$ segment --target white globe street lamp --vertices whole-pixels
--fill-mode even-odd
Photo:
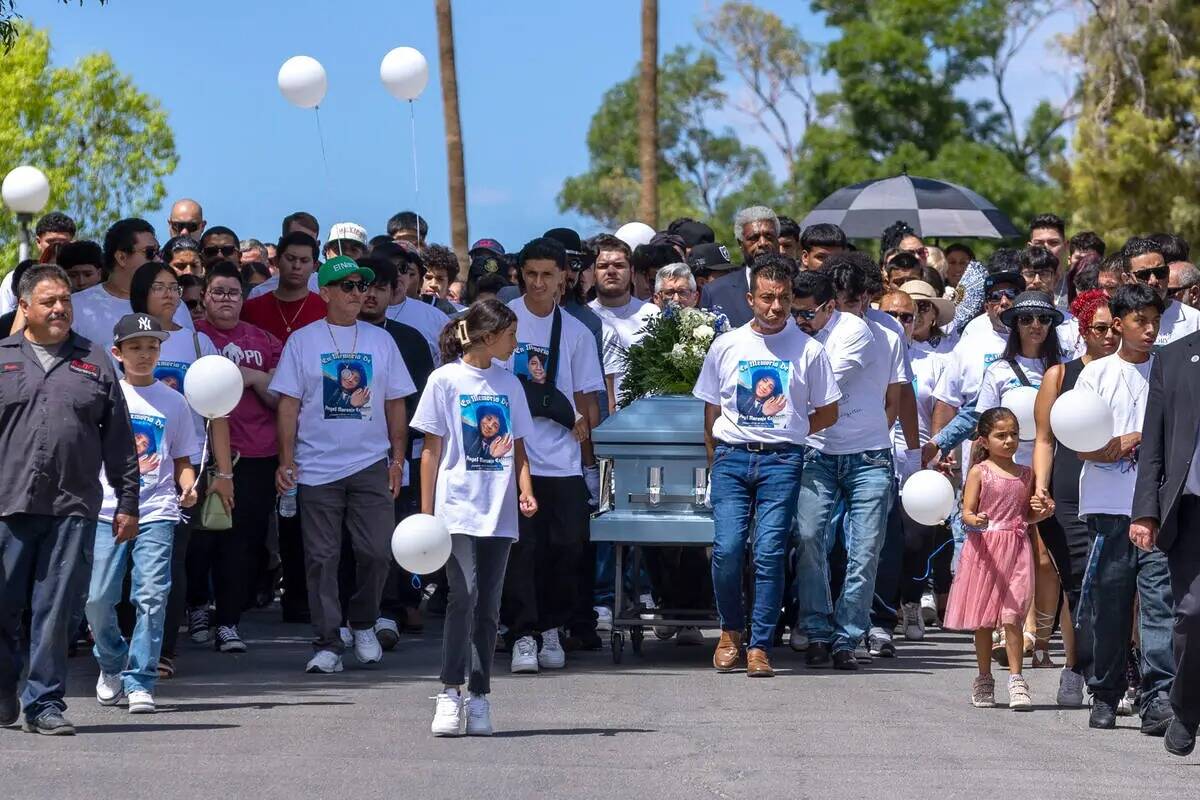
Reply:
[[[35,215],[42,211],[48,202],[50,194],[50,185],[44,173],[35,167],[24,165],[15,168],[6,175],[0,188],[0,196],[6,206],[16,213],[20,227],[21,237],[19,248],[19,260],[26,260],[29,256],[32,242],[29,227]]]

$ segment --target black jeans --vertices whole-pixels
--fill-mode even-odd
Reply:
[[[177,642],[179,629],[184,620],[187,605],[188,577],[187,562],[193,527],[190,519],[184,515],[175,527],[175,537],[173,545],[171,571],[172,578],[165,616],[161,657],[174,658],[177,653]]]
[[[1186,494],[1181,500],[1179,519],[1180,533],[1167,555],[1175,607],[1173,634],[1176,675],[1170,696],[1174,712],[1181,722],[1192,727],[1200,724],[1200,530],[1200,498]]]
[[[898,492],[893,483],[891,503],[886,522],[883,542],[878,561],[870,617],[871,627],[879,627],[890,635],[898,620],[898,611],[900,588],[902,578],[905,546],[905,538]]]
[[[567,477],[533,477],[532,482],[539,509],[532,518],[519,517],[519,539],[511,548],[504,586],[502,619],[509,620],[510,636],[519,638],[570,624],[577,603],[579,570],[583,551],[588,539],[588,492],[582,475]]]
[[[281,600],[282,617],[284,622],[307,623],[310,619],[305,566],[305,550],[301,532],[300,517],[298,513],[290,518],[277,515],[278,525],[278,543],[283,592]]]

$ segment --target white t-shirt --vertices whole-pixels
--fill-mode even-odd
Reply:
[[[808,417],[814,410],[839,400],[841,393],[828,358],[818,342],[791,323],[779,333],[765,336],[755,331],[751,322],[716,338],[706,357],[693,392],[694,396],[722,410],[713,427],[713,436],[717,441],[732,444],[757,443],[802,445],[808,433]]]
[[[184,390],[186,372],[197,359],[196,349],[198,340],[200,356],[221,354],[207,334],[189,329],[182,329],[168,333],[170,337],[161,344],[160,355],[154,371],[154,378],[182,394]],[[199,441],[203,443],[206,419],[193,412],[194,428]],[[198,465],[201,453],[197,452],[192,463]]]
[[[1010,363],[1003,359],[997,359],[985,370],[976,404],[976,411],[980,413],[989,409],[1005,405],[1005,396],[1014,389],[1023,385]],[[1029,383],[1035,389],[1040,387],[1045,369],[1043,362],[1039,357],[1034,359],[1018,356],[1016,360]],[[1026,440],[1022,438],[1014,458],[1017,463],[1032,467],[1034,444],[1032,438]],[[1030,432],[1022,431],[1022,437],[1028,437]]]
[[[575,409],[574,393],[598,392],[604,389],[604,381],[594,335],[572,315],[560,309],[561,327],[559,354],[560,363],[556,373],[555,384]],[[571,430],[554,421],[536,416],[525,444],[532,474],[542,477],[570,477],[582,474],[580,447]],[[531,379],[536,382],[544,382],[554,313],[541,318],[528,310],[525,297],[521,295],[508,304],[517,317],[517,348],[505,366],[514,373]],[[530,365],[531,355],[534,361],[532,371]]]
[[[864,330],[870,341],[863,353],[861,368],[848,371],[839,381],[842,397],[838,405],[838,420],[833,426],[808,437],[808,445],[821,452],[831,455],[841,455],[891,448],[892,440],[885,407],[886,388],[893,383],[903,383],[909,381],[901,342],[890,329],[842,312],[836,312],[815,337],[830,354],[840,353],[844,341],[855,347],[864,337]]]
[[[439,342],[442,331],[450,318],[433,305],[406,297],[401,303],[390,306],[386,313],[387,318],[400,322],[416,329],[426,338],[429,343],[435,365],[441,364]]]
[[[269,388],[274,392],[301,400],[294,458],[299,471],[297,482],[308,487],[327,484],[356,473],[387,457],[390,447],[384,403],[411,395],[417,390],[392,338],[384,329],[361,321],[352,326],[334,326],[323,320],[298,329],[287,341]]]
[[[114,325],[124,316],[133,313],[129,300],[115,297],[101,283],[72,295],[73,317],[72,330],[98,345],[108,352],[112,346]],[[194,325],[187,307],[181,302],[173,315],[173,321],[182,328],[193,329]]]
[[[15,291],[13,287],[13,279],[14,271],[10,271],[0,282],[0,315],[9,313],[17,308],[17,301],[15,297]]]
[[[430,376],[411,423],[412,427],[442,437],[442,452],[436,484],[434,513],[451,533],[518,538],[517,479],[514,454],[515,441],[524,439],[534,427],[519,378],[498,365],[482,371],[459,360],[438,368]]]
[[[129,410],[140,470],[139,523],[158,521],[178,521],[180,516],[174,473],[174,458],[187,457],[194,461],[198,459],[201,446],[191,422],[192,413],[183,396],[159,381],[144,387],[135,387],[122,380],[120,384]],[[110,523],[117,510],[117,499],[102,470],[100,478],[103,496],[99,518]]]
[[[928,442],[931,435],[932,412],[934,404],[933,389],[945,366],[946,360],[954,345],[952,337],[941,337],[935,344],[928,342],[911,342],[908,347],[909,361],[914,374],[912,383],[916,397],[919,432],[921,446]],[[893,427],[893,456],[898,475],[902,475],[907,446],[899,419]]]
[[[1148,401],[1148,379],[1153,361],[1153,356],[1144,363],[1134,364],[1124,360],[1117,353],[1087,363],[1074,386],[1092,390],[1106,400],[1112,410],[1114,419],[1113,432],[1115,436],[1142,430],[1146,406]],[[1130,457],[1113,463],[1100,463],[1084,460],[1080,480],[1079,518],[1084,519],[1090,514],[1107,514],[1127,516],[1131,513],[1133,497],[1137,474],[1137,459],[1139,451],[1135,449]]]
[[[278,288],[279,280],[278,275],[273,275],[262,283],[250,289],[247,300],[252,299],[272,291]],[[315,268],[308,281],[308,287],[310,292],[319,294],[319,286],[317,273]]]
[[[654,304],[631,297],[628,303],[619,307],[604,306],[598,299],[591,301],[588,305],[601,319],[604,324],[603,342],[603,366],[605,375],[614,375],[614,391],[619,396],[624,374],[621,369],[623,356],[631,346],[641,341],[644,335],[644,327],[648,321],[661,313],[660,309]]]
[[[933,390],[933,397],[957,409],[973,404],[976,400],[986,368],[1001,356],[1006,346],[1007,336],[996,331],[985,314],[970,322],[951,352],[946,356],[943,369]],[[961,444],[960,465],[969,465],[972,441],[968,439]],[[986,325],[977,325],[981,319]]]
[[[1200,329],[1200,312],[1177,301],[1171,300],[1161,318],[1159,334],[1155,344],[1160,347],[1180,339]]]
[[[907,337],[902,324],[892,316],[873,307],[868,307],[865,313],[865,320],[876,324],[886,329],[892,334],[891,338],[897,343],[903,357],[905,374],[904,382],[910,382],[913,378],[912,366],[906,343]]]

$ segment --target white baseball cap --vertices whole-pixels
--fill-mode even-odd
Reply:
[[[341,240],[345,240],[357,242],[365,247],[367,244],[367,233],[365,228],[355,223],[349,222],[340,222],[332,225],[326,240],[327,244]]]

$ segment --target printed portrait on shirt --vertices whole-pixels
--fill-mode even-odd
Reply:
[[[747,427],[776,428],[786,427],[786,416],[778,416],[787,408],[787,397],[786,392],[791,365],[790,361],[765,360],[739,361],[737,394],[738,424]]]
[[[139,468],[140,482],[142,487],[157,481],[158,469],[162,460],[161,456],[165,419],[154,415],[131,413],[130,417]]]
[[[154,375],[155,379],[162,382],[177,392],[183,393],[185,377],[188,365],[183,362],[159,360],[155,366]]]
[[[504,459],[512,454],[513,442],[508,397],[501,395],[459,395],[461,413],[462,439],[467,471],[499,471],[505,468]]]
[[[519,343],[514,355],[513,370],[515,374],[523,376],[537,383],[545,383],[549,366],[549,348],[523,343]]]
[[[368,353],[326,353],[321,355],[323,385],[324,419],[341,419],[372,420],[372,394],[370,389],[372,377],[372,355]]]

